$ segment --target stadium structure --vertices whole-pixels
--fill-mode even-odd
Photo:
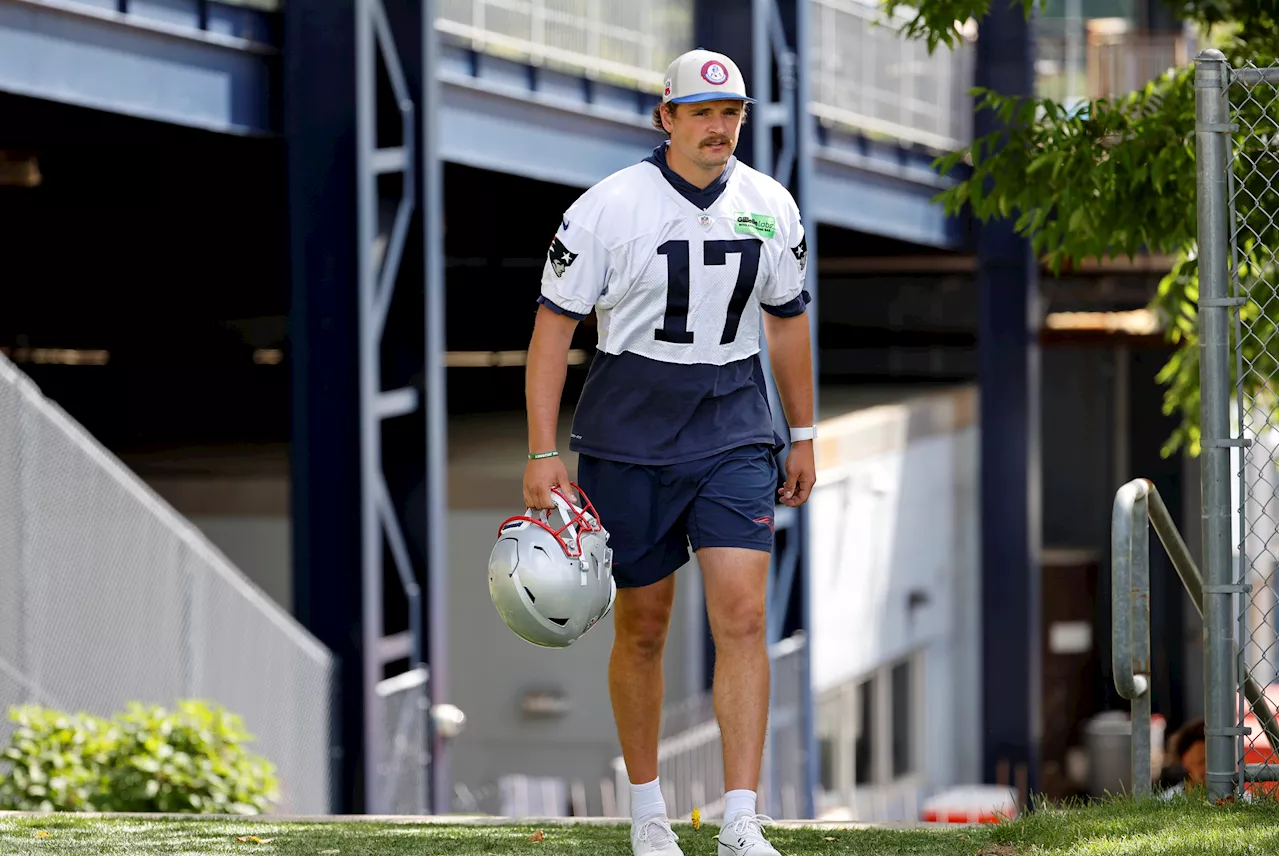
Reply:
[[[487,599],[485,564],[499,521],[518,510],[524,456],[523,365],[548,238],[571,201],[593,182],[644,157],[660,139],[649,123],[668,61],[696,45],[733,55],[759,98],[737,155],[790,187],[807,222],[819,412],[819,485],[807,507],[778,511],[768,624],[775,679],[761,808],[778,817],[911,818],[928,798],[969,783],[1070,791],[1088,716],[1120,704],[1107,678],[1106,574],[1110,496],[1134,474],[1154,479],[1178,521],[1198,519],[1196,467],[1158,454],[1170,428],[1154,378],[1169,350],[1144,310],[1169,260],[1090,266],[1050,278],[1009,224],[948,216],[934,198],[950,183],[931,164],[993,126],[973,110],[972,85],[1023,94],[1054,85],[1077,97],[1123,91],[1194,55],[1180,31],[1141,2],[1106,27],[1081,17],[1026,19],[1000,3],[951,50],[908,41],[872,2],[826,0],[0,0],[0,295],[0,698],[3,707],[30,701],[106,715],[130,702],[209,698],[240,714],[282,776],[282,812],[624,814],[626,793],[604,682],[610,620],[567,651],[536,650],[506,630]],[[714,663],[694,560],[689,562],[667,651],[661,772],[676,814],[716,807],[718,742],[707,696]],[[1156,709],[1177,720],[1198,707],[1199,621],[1163,570],[1152,569],[1158,666],[1185,680],[1156,687]],[[563,430],[592,356],[595,332],[587,320],[571,353]]]

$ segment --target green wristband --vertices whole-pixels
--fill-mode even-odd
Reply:
[[[530,453],[528,456],[530,460],[535,460],[549,458],[558,456],[558,451],[552,450],[552,451],[537,453]]]

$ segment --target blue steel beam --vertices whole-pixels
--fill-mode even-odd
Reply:
[[[981,608],[982,612],[982,775],[989,783],[1009,773],[1025,799],[1039,787],[1041,711],[1041,603],[1040,394],[1038,269],[1030,243],[1017,235],[1010,220],[997,220],[975,224],[979,303]],[[1018,6],[996,3],[982,22],[982,38],[978,40],[976,85],[1009,95],[1029,96],[1034,93],[1034,44],[1030,24]],[[975,115],[975,138],[999,131],[999,117],[985,109]]]
[[[586,81],[442,45],[438,73],[441,89],[439,133],[440,156],[444,161],[576,187],[588,187],[613,172],[642,160],[661,139],[649,124],[648,110],[658,97],[607,86],[589,86]]]
[[[813,167],[815,176],[808,201],[808,215],[816,221],[868,234],[878,235],[933,248],[959,250],[964,245],[964,229],[962,220],[947,216],[940,205],[931,200],[954,182],[939,175],[929,166],[934,156],[890,144],[877,144],[827,135],[827,139],[815,147]]]
[[[334,813],[354,813],[363,810],[363,739],[367,717],[361,691],[366,678],[361,647],[361,529],[360,386],[355,355],[359,350],[358,319],[356,120],[354,0],[289,0],[284,9],[284,27],[291,50],[285,72],[291,301],[289,327],[292,406],[290,475],[295,614],[338,657],[341,667],[334,708]]]
[[[273,46],[225,34],[207,14],[189,25],[140,14],[125,14],[106,8],[61,0],[0,0],[0,91],[220,132],[246,135],[275,133],[279,126],[274,95],[277,85],[278,50]],[[201,4],[188,0],[168,7],[199,9]],[[214,29],[198,29],[201,23]]]

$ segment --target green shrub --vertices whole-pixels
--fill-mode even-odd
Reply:
[[[105,771],[109,766],[120,736],[118,730],[106,720],[82,713],[72,715],[32,705],[11,709],[10,718],[18,724],[8,746],[0,757],[0,809],[94,811],[101,810],[99,801],[108,786]],[[6,775],[4,765],[10,768]]]
[[[253,814],[265,812],[278,795],[274,767],[267,760],[246,750],[243,745],[253,739],[237,715],[199,701],[181,700],[176,711],[133,703],[109,720],[81,713],[71,714],[34,705],[12,708],[10,716],[18,725],[0,760],[0,809],[57,811],[154,812]]]

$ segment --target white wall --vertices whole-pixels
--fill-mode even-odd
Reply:
[[[188,519],[202,531],[230,560],[273,599],[292,614],[293,608],[290,519],[283,516],[190,515]]]
[[[826,421],[819,426],[818,485],[811,499],[813,588],[822,595],[813,599],[813,681],[816,694],[863,679],[897,660],[916,654],[922,673],[916,677],[915,722],[918,773],[889,790],[911,789],[913,799],[956,782],[976,781],[979,757],[978,509],[976,395],[969,388],[866,409]],[[882,720],[888,717],[888,704],[879,706]]]

